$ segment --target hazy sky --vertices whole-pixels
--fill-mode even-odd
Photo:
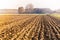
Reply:
[[[20,6],[24,6],[24,7],[28,4],[32,3],[34,6],[34,7],[43,8],[49,8],[53,10],[58,9],[60,9],[60,0],[0,0],[0,9],[10,9],[8,8],[14,9],[18,8]]]

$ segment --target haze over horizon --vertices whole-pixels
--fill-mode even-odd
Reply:
[[[25,7],[26,7],[26,5],[31,3],[32,4],[33,4],[35,8],[50,8],[51,10],[55,10],[60,9],[60,0],[0,0],[0,9],[17,9],[17,8],[22,6]]]

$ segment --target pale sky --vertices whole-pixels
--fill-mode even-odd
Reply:
[[[0,9],[15,9],[21,6],[25,7],[26,5],[31,3],[35,6],[33,7],[42,8],[49,8],[53,10],[60,9],[60,0],[0,0]]]

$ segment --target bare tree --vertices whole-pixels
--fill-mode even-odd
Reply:
[[[33,8],[33,4],[28,4],[26,7],[26,12],[32,12]]]
[[[33,9],[33,4],[28,4],[26,7],[26,9]]]

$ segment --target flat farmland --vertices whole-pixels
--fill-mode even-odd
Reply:
[[[30,14],[32,15],[0,15],[0,40],[60,40],[60,18],[58,19],[56,19],[58,18],[50,15],[39,15],[33,14],[35,15]]]

